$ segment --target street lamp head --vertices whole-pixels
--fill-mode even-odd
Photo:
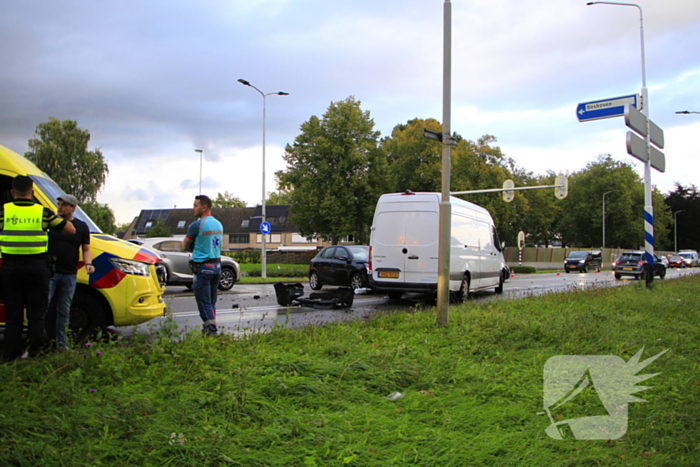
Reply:
[[[242,79],[238,79],[237,81],[243,84],[243,85],[250,86],[251,86],[250,82],[246,81],[248,80]]]
[[[200,153],[201,153],[204,151],[200,149],[196,149],[193,151]]]
[[[684,111],[677,111],[674,113],[679,114],[689,114],[690,112],[686,110]]]
[[[280,91],[280,92],[275,93],[278,95],[285,95],[283,96],[289,95],[289,93]]]

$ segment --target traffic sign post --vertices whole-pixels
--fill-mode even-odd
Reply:
[[[639,100],[639,94],[632,94],[634,95],[623,96],[612,98],[582,103],[578,104],[576,111],[577,117],[580,122],[623,116],[625,111],[625,105],[628,104],[637,107]]]

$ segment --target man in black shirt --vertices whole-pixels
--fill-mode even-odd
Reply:
[[[90,247],[90,234],[88,226],[81,220],[74,218],[74,213],[78,203],[76,198],[72,195],[65,194],[58,198],[58,213],[63,219],[71,221],[76,230],[76,235],[63,235],[49,231],[49,244],[48,251],[54,265],[54,271],[49,284],[49,304],[55,295],[57,315],[56,316],[55,337],[58,350],[63,351],[68,350],[67,336],[70,314],[70,310],[76,286],[76,277],[78,269],[79,255],[79,249],[82,248],[84,265],[88,274],[94,272]]]

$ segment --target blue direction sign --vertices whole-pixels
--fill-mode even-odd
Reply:
[[[260,230],[262,234],[269,234],[271,231],[271,225],[267,222],[262,222],[260,225]]]
[[[577,117],[580,122],[616,117],[620,116],[624,116],[625,104],[630,104],[636,108],[640,99],[638,94],[625,96],[583,103],[578,104],[576,111]]]

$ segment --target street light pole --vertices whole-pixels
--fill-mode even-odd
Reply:
[[[195,152],[199,153],[200,157],[200,168],[199,187],[199,193],[197,194],[201,195],[202,193],[202,160],[203,150],[199,149],[195,149]]]
[[[266,220],[266,196],[265,185],[266,167],[265,160],[266,138],[266,97],[270,95],[277,95],[284,96],[289,95],[289,93],[280,91],[266,94],[246,80],[242,79],[238,79],[237,81],[256,90],[263,98],[263,117],[262,134],[263,138],[262,153],[262,212],[261,226]],[[266,238],[267,234],[262,233],[261,258],[261,279],[267,279],[266,268],[267,264],[266,257]]]
[[[678,253],[677,236],[677,215],[682,212],[687,211],[685,210],[679,210],[674,213],[674,252]]]
[[[652,198],[651,173],[651,149],[650,132],[649,101],[646,80],[645,52],[644,39],[643,15],[642,8],[637,4],[631,3],[609,2],[590,2],[586,5],[594,5],[599,4],[636,7],[639,11],[640,15],[641,62],[642,74],[642,107],[641,112],[646,117],[646,133],[645,140],[647,148],[647,159],[644,165],[644,182],[645,186],[644,195],[644,200],[645,204],[644,209],[645,247],[646,260],[649,268],[653,270],[654,264],[654,224]],[[647,274],[649,283],[653,278],[653,274]]]
[[[605,232],[605,196],[610,193],[618,191],[619,190],[612,190],[604,193],[602,197],[602,247],[604,250],[605,246],[605,241],[606,237]]]

